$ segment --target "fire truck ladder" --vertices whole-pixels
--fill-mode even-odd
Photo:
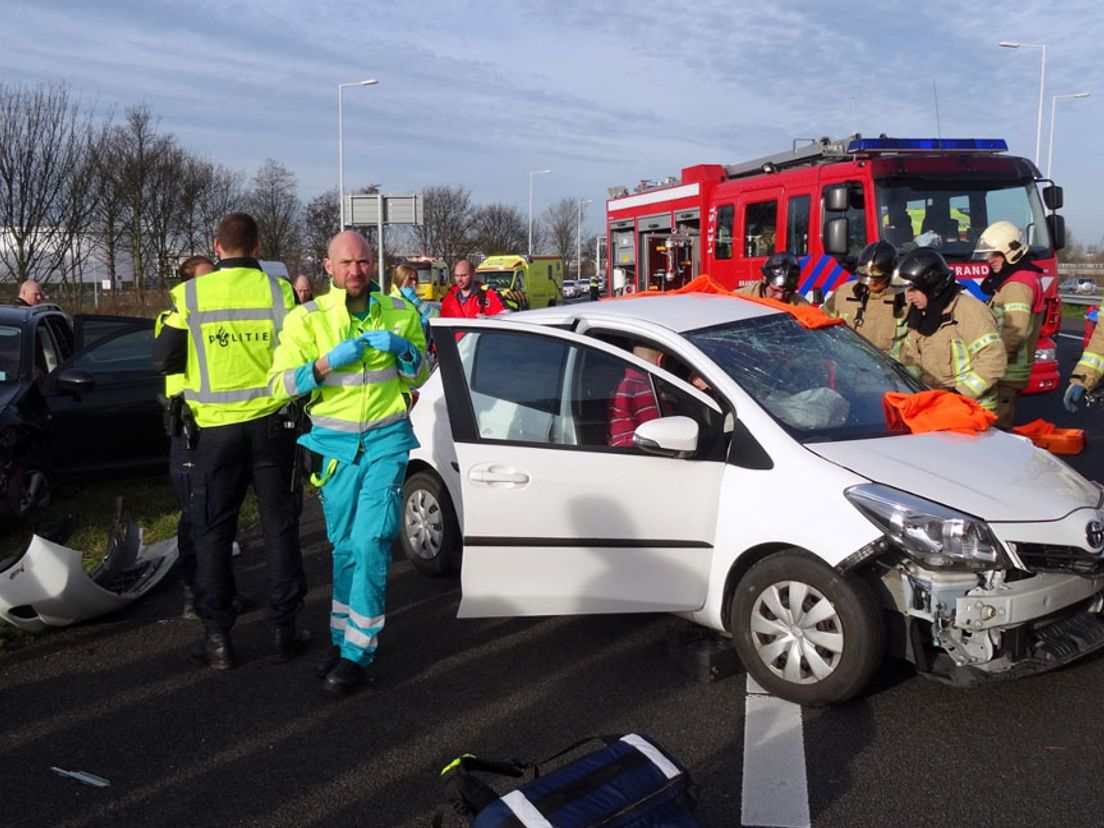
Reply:
[[[788,167],[811,165],[822,159],[829,158],[838,159],[846,156],[849,143],[862,137],[858,134],[834,141],[826,137],[815,139],[795,139],[790,151],[783,152],[742,163],[724,166],[727,177],[732,178],[775,172]],[[798,143],[805,140],[812,142],[799,147]]]

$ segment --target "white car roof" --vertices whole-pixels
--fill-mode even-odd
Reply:
[[[680,333],[730,322],[764,316],[781,312],[772,308],[740,297],[703,293],[665,295],[643,294],[639,297],[567,305],[520,312],[510,315],[511,320],[550,325],[556,325],[577,319],[597,320],[630,318],[649,322]]]

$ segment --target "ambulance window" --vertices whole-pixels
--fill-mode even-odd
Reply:
[[[776,200],[767,201],[748,204],[745,211],[745,257],[763,257],[771,255],[776,251],[777,212],[778,204]]]
[[[716,251],[715,258],[719,260],[732,259],[732,248],[734,209],[734,205],[723,205],[718,208],[717,213],[716,242]]]
[[[787,239],[786,250],[799,257],[809,254],[808,244],[811,198],[808,194],[789,197],[787,213]]]

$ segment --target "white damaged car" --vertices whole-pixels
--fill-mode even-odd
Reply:
[[[921,673],[960,685],[1014,677],[1060,666],[1103,646],[1104,520],[1101,488],[1026,439],[1001,432],[912,434],[887,428],[882,395],[923,387],[844,325],[806,328],[790,313],[729,296],[689,294],[571,305],[482,320],[433,320],[440,364],[411,413],[422,448],[412,454],[404,493],[402,547],[420,571],[439,574],[462,564],[460,617],[669,611],[730,636],[747,671],[771,693],[802,704],[834,704],[861,692],[887,653],[910,660]],[[632,445],[611,446],[611,401],[620,389],[651,413],[632,432]],[[638,345],[663,353],[659,366],[632,353]]]

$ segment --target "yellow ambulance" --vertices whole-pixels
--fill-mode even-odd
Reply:
[[[515,309],[538,308],[564,304],[562,259],[557,256],[525,256],[517,254],[489,256],[476,267],[476,279],[496,289],[510,307]]]

